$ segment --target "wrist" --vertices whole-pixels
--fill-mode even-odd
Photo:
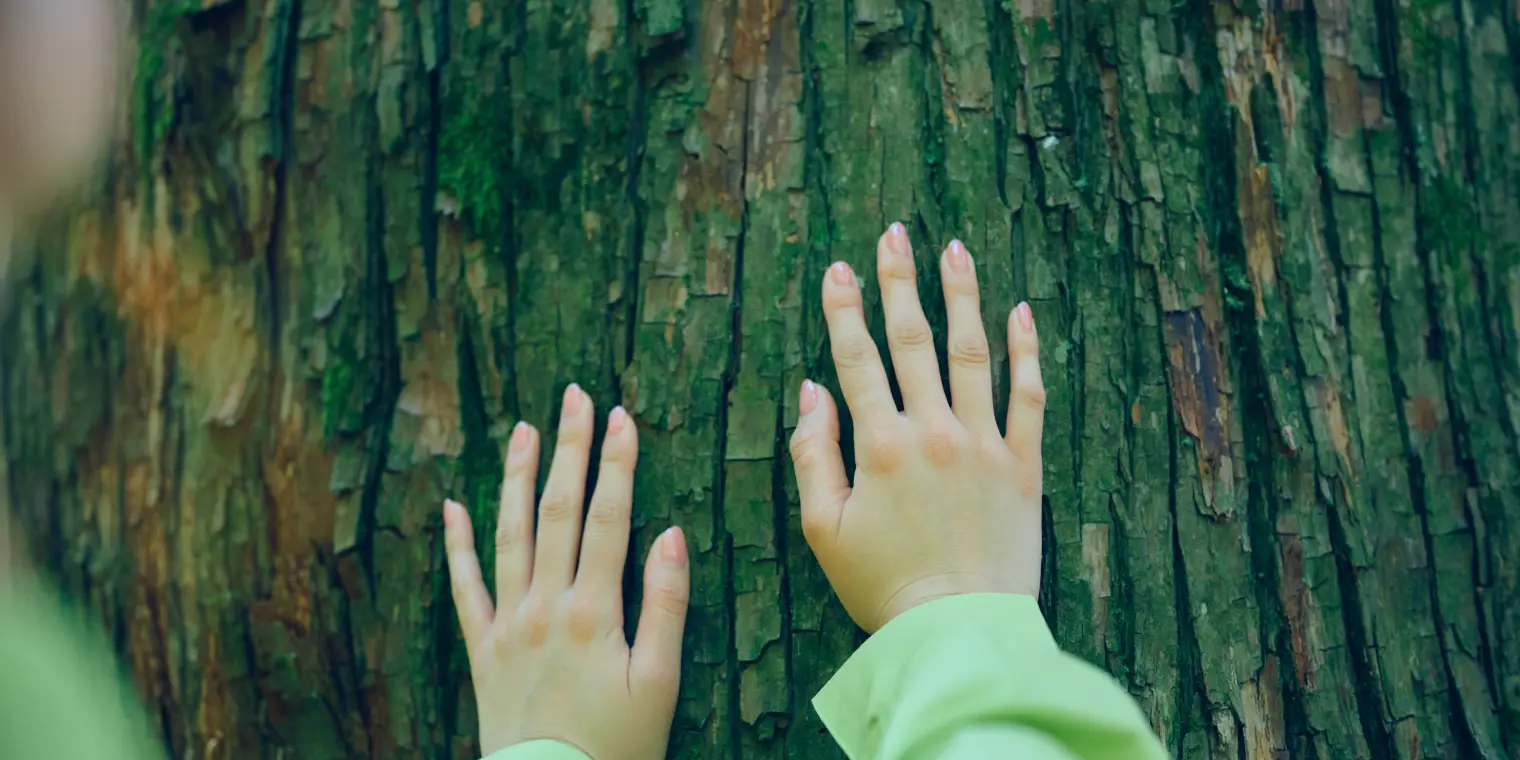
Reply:
[[[1038,580],[1032,583],[995,579],[981,574],[965,572],[949,572],[923,578],[911,582],[898,589],[881,607],[867,631],[874,632],[904,613],[915,608],[941,599],[971,594],[1000,594],[1038,597]]]

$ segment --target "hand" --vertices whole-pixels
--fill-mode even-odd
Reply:
[[[484,755],[534,739],[553,739],[574,746],[595,760],[659,760],[664,757],[679,687],[682,634],[689,595],[688,559],[681,529],[670,528],[655,541],[646,564],[644,597],[633,647],[625,641],[621,585],[629,538],[637,433],[631,417],[619,406],[609,416],[597,484],[582,537],[581,516],[594,416],[591,399],[575,384],[566,390],[556,451],[538,512],[539,526],[534,540],[534,496],[540,440],[533,427],[520,423],[513,432],[506,461],[496,542],[496,607],[483,583],[468,512],[454,501],[444,503],[445,533],[453,595],[466,642],[479,715],[480,739]]]
[[[982,322],[973,261],[959,240],[951,243],[939,260],[949,325],[949,403],[943,390],[931,331],[918,298],[912,249],[901,224],[894,224],[878,243],[877,257],[887,335],[905,409],[897,410],[877,348],[865,325],[859,281],[847,264],[834,263],[824,278],[822,300],[840,383],[854,419],[857,466],[852,489],[842,463],[837,409],[828,391],[807,380],[798,400],[801,417],[790,444],[801,495],[803,533],[848,613],[866,631],[873,632],[909,608],[948,595],[983,592],[1037,595],[1040,581],[1042,504],[1041,435],[1045,394],[1040,374],[1037,338],[1029,305],[1022,302],[1010,315],[1007,333],[1014,378],[1005,437],[1001,437],[994,415],[988,345]]]

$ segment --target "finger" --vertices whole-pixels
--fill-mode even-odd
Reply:
[[[578,385],[571,384],[565,392],[555,452],[538,510],[538,528],[533,569],[532,587],[537,591],[556,593],[568,587],[572,579],[579,547],[585,482],[593,433],[593,411],[591,399]]]
[[[904,409],[909,415],[948,410],[934,346],[933,333],[922,308],[916,285],[916,265],[910,243],[902,224],[894,222],[878,241],[877,259],[887,334],[895,372],[902,393]]]
[[[621,600],[621,578],[626,559],[629,538],[634,471],[638,455],[638,443],[636,427],[623,407],[618,406],[609,415],[606,436],[603,443],[598,481],[587,515],[575,585],[598,594],[612,594]],[[620,600],[614,607],[621,611]]]
[[[801,518],[804,534],[813,550],[831,545],[837,533],[839,518],[850,489],[840,450],[840,433],[837,409],[828,391],[808,380],[803,383],[799,396],[800,419],[790,441],[790,451],[794,463],[801,502]]]
[[[485,635],[494,617],[491,599],[484,585],[475,545],[472,523],[464,507],[449,499],[444,505],[445,545],[452,595],[467,646],[472,651]]]
[[[630,670],[641,682],[655,684],[668,689],[672,698],[679,684],[683,632],[689,600],[689,563],[684,534],[679,527],[672,527],[660,536],[650,550],[645,571],[643,600],[631,655]]]
[[[1041,442],[1046,395],[1042,380],[1039,359],[1039,343],[1029,303],[1021,302],[1010,315],[1008,329],[1009,350],[1012,364],[1012,386],[1005,440],[1009,449],[1020,461],[1036,463],[1040,462]]]
[[[869,428],[873,422],[880,425],[884,419],[894,418],[898,413],[876,345],[866,326],[859,282],[848,264],[837,262],[831,266],[823,284],[822,303],[828,328],[832,354],[841,386],[858,428]]]
[[[515,609],[526,594],[531,581],[534,556],[533,534],[534,524],[534,500],[541,438],[531,425],[519,421],[510,438],[500,493],[499,513],[495,538],[497,604],[504,609]]]
[[[947,349],[952,407],[957,417],[967,429],[982,435],[997,436],[997,426],[993,404],[989,348],[980,310],[979,291],[973,262],[961,240],[953,240],[941,258],[942,281],[948,321]]]

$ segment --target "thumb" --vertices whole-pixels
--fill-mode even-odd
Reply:
[[[840,512],[850,493],[850,485],[845,471],[839,443],[840,431],[837,409],[829,391],[807,379],[803,384],[799,394],[800,419],[790,441],[790,451],[794,464],[801,503],[801,521],[805,537],[816,553],[820,545],[831,545],[838,530]]]
[[[660,536],[651,548],[646,562],[643,600],[631,655],[631,668],[640,678],[670,688],[673,696],[680,679],[682,638],[689,600],[689,563],[685,537],[680,527],[672,527]]]

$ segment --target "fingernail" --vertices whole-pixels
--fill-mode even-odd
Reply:
[[[831,277],[836,284],[844,286],[848,286],[854,284],[854,276],[853,272],[849,266],[843,262],[835,262],[830,268]]]
[[[509,442],[509,447],[512,452],[521,453],[526,449],[528,443],[529,433],[528,425],[524,422],[519,421],[514,427]]]
[[[661,535],[661,556],[666,562],[682,565],[687,563],[687,550],[683,533],[681,528],[673,526]]]
[[[452,527],[457,519],[458,510],[463,509],[460,504],[450,499],[444,501],[443,510],[443,514],[444,522],[446,527]]]
[[[803,381],[799,394],[799,407],[801,415],[806,415],[812,412],[817,406],[818,398],[816,385],[809,379]]]
[[[888,247],[892,254],[898,256],[911,256],[911,252],[909,246],[904,226],[898,222],[894,222],[889,228],[889,232]]]
[[[564,411],[567,415],[577,413],[581,405],[583,392],[578,384],[572,383],[566,389],[564,399]]]
[[[1020,324],[1025,331],[1033,331],[1033,318],[1031,308],[1027,302],[1020,302],[1017,308],[1018,320]]]
[[[948,257],[951,268],[955,271],[963,273],[969,270],[969,259],[964,245],[958,239],[952,241],[948,248]]]
[[[627,419],[627,414],[622,406],[617,406],[609,414],[607,431],[609,435],[615,434],[621,431],[626,423]]]

